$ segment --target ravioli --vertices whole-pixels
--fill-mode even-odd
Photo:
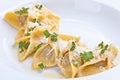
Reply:
[[[58,54],[57,49],[53,48],[54,47],[49,44],[47,44],[45,45],[38,50],[35,54],[33,58],[33,64],[32,64],[34,69],[36,70],[40,70],[39,66],[38,65],[42,63],[43,63],[46,68],[52,67],[56,65],[56,59]]]
[[[69,52],[65,54],[64,57],[59,59],[58,62],[58,66],[59,66],[61,70],[63,75],[68,78],[74,78],[76,75],[78,71],[77,65],[72,64],[72,62],[70,61],[74,60],[74,59]]]
[[[71,42],[73,41],[78,43],[80,41],[80,37],[70,36],[72,35],[59,34],[58,37],[59,41],[58,39],[57,46],[58,44],[59,57],[61,57],[68,51],[71,46]]]
[[[116,65],[115,62],[115,60],[118,55],[119,51],[115,45],[111,44],[105,44],[103,41],[94,48],[88,48],[87,45],[79,40],[82,38],[74,36],[65,34],[61,34],[59,30],[60,22],[60,17],[45,7],[44,5],[40,4],[34,4],[34,5],[27,7],[22,7],[18,9],[11,11],[7,12],[4,17],[5,21],[18,31],[16,36],[14,44],[18,47],[18,60],[21,62],[26,61],[24,60],[28,59],[31,55],[33,60],[31,64],[34,70],[42,70],[47,68],[56,67],[56,66],[59,67],[60,70],[64,77],[69,78],[75,78],[87,76],[96,74],[112,68]]]
[[[31,34],[30,39],[30,44],[27,50],[24,54],[24,55],[19,57],[19,60],[22,61],[23,61],[32,54],[36,53],[35,52],[35,49],[34,49],[37,45],[43,43],[41,44],[46,44],[47,43],[42,41],[42,40],[44,37],[44,33],[43,35],[44,30],[43,30],[38,27],[36,28],[35,28]],[[41,46],[43,45],[39,45]]]
[[[46,29],[50,31],[57,32],[59,32],[59,25],[60,17],[55,14],[46,8],[45,6],[41,5],[35,5],[31,7],[30,8],[28,11],[28,17],[26,26],[28,27],[32,27],[32,28],[36,26],[38,27],[38,26],[42,28],[42,29]],[[42,6],[41,9],[37,9],[36,6]],[[35,21],[36,20],[38,21]]]
[[[39,37],[41,33],[42,33],[44,32],[40,32],[43,30],[47,29],[48,30],[53,31],[58,33],[59,31],[59,24],[60,18],[45,7],[42,5],[41,9],[36,8],[36,6],[39,6],[39,4],[35,4],[37,5],[34,5],[28,8],[25,8],[23,7],[12,12],[10,12],[6,13],[5,18],[6,21],[11,25],[17,29],[18,29],[18,31],[15,42],[15,45],[20,45],[18,44],[22,41],[26,41],[27,39],[30,43],[29,47],[28,48],[25,53],[19,56],[19,60],[22,61],[23,61],[29,57],[29,56],[35,52],[34,49],[34,47],[38,45],[40,42],[36,40],[38,38],[41,38]],[[38,34],[39,36],[37,37],[37,35],[35,39],[35,37],[36,34]],[[34,29],[37,28],[34,32],[33,32]],[[42,39],[42,42],[44,42],[44,39]],[[33,16],[33,13],[37,13],[35,14]],[[42,30],[40,31],[40,28]],[[39,32],[37,33],[36,33],[35,32]],[[32,31],[33,33],[32,35]],[[38,28],[38,31],[37,30]]]
[[[13,12],[7,12],[4,18],[11,26],[18,30],[21,28],[23,28],[25,23],[28,16],[27,14],[22,15],[18,15]]]
[[[38,65],[42,63],[43,64],[47,67],[52,67],[56,65],[57,63],[56,62],[56,58],[59,57],[60,52],[58,51],[60,51],[58,47],[58,45],[59,41],[55,42],[52,42],[50,38],[48,38],[48,43],[46,44],[38,50],[35,54],[33,58],[33,68],[37,70],[39,70],[40,69]],[[70,37],[72,41],[73,39],[77,41],[78,40],[80,39],[76,37],[72,38],[74,37],[72,36],[65,35],[67,40],[68,40],[68,36],[70,41]],[[65,36],[62,34],[58,34],[58,40],[60,38],[64,40],[66,39],[61,36]]]
[[[114,65],[112,64],[114,61],[114,60],[118,53],[118,49],[112,44],[110,44],[108,48],[108,50],[107,50],[102,54],[99,53],[99,55],[95,56],[95,58],[90,61],[89,61],[85,63],[81,66],[79,68],[78,73],[78,77],[81,77],[95,74],[99,73],[112,68]]]
[[[106,70],[111,68],[112,67],[111,64],[110,60],[107,58],[105,59],[95,59],[89,62],[87,62],[81,66],[79,68],[78,73],[78,77],[81,77],[91,75],[102,72]]]

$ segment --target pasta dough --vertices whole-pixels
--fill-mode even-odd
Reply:
[[[27,18],[27,14],[22,15],[18,15],[13,12],[10,12],[6,13],[6,14],[4,18],[11,26],[18,30],[21,28],[23,28],[26,20]]]
[[[58,65],[60,68],[64,76],[68,77],[69,78],[74,78],[76,75],[78,71],[78,67],[77,69],[78,66],[71,63],[73,62],[70,61],[74,60],[74,59],[69,52],[65,54],[64,57],[60,58],[58,61]]]
[[[30,44],[27,50],[24,54],[25,55],[20,56],[19,59],[21,61],[23,61],[32,54],[35,53],[34,47],[41,43],[45,44],[39,40],[44,37],[43,31],[45,30],[42,30],[38,27],[34,29],[30,37]],[[24,38],[25,38],[25,37],[24,36]],[[20,52],[20,54],[21,54],[21,53]]]
[[[96,59],[89,62],[87,62],[81,66],[79,68],[78,72],[78,76],[81,77],[91,75],[102,72],[106,70],[111,68],[111,63],[109,59],[107,58],[105,59]]]
[[[116,65],[112,64],[114,63],[114,59],[115,59],[119,52],[115,45],[111,44],[105,44],[103,41],[94,48],[92,49],[88,48],[86,44],[80,41],[80,37],[73,36],[64,34],[60,34],[59,30],[60,18],[59,16],[58,16],[54,13],[41,4],[36,4],[29,7],[24,7],[17,9],[13,11],[10,11],[6,13],[4,18],[6,22],[7,22],[13,27],[18,30],[18,32],[15,39],[15,44],[18,48],[19,53],[18,54],[18,58],[20,62],[22,62],[32,55],[33,55],[33,57],[32,66],[34,70],[42,70],[46,68],[55,67],[53,66],[58,66],[64,76],[68,78],[73,78],[87,76],[99,73],[104,71],[110,69]]]
[[[53,48],[53,46],[49,44],[47,44],[45,45],[38,50],[35,54],[33,58],[33,68],[37,70],[41,69],[37,66],[41,63],[45,64],[43,65],[47,67],[52,67],[56,65],[56,60],[58,53],[56,48]]]
[[[37,70],[40,69],[38,65],[42,63],[43,64],[47,67],[52,67],[56,65],[57,63],[56,62],[56,58],[60,56],[58,55],[62,54],[58,51],[60,51],[60,48],[58,46],[59,41],[55,42],[51,42],[51,41],[49,38],[47,43],[48,44],[46,44],[42,47],[38,49],[38,50],[35,54],[33,58],[33,68]],[[79,38],[71,36],[66,35],[65,34],[66,38],[66,40],[73,40],[78,41],[79,39]],[[64,35],[62,34],[58,34],[58,38],[62,38],[60,39],[65,40],[65,38],[63,38]],[[41,39],[36,39],[39,40]]]

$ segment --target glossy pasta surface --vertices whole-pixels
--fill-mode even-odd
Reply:
[[[60,34],[59,29],[60,21],[60,17],[45,7],[44,5],[40,4],[35,4],[35,5],[28,7],[23,7],[19,9],[14,10],[6,13],[4,17],[5,20],[14,28],[19,32],[16,35],[15,41],[14,43],[18,49],[18,60],[21,62],[25,61],[27,58],[33,55],[33,58],[31,66],[32,66],[34,70],[42,70],[44,69],[53,67],[58,66],[62,73],[66,78],[74,78],[86,76],[96,74],[104,71],[110,69],[116,65],[114,61],[119,52],[116,46],[112,44],[107,44],[102,41],[95,46],[95,48],[91,49],[87,47],[85,43],[81,42],[79,37],[69,35],[65,34]]]

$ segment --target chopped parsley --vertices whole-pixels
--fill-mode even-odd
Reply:
[[[31,33],[30,32],[34,30],[36,27],[32,27],[34,28],[29,28],[27,33],[24,34],[24,36],[30,36]]]
[[[32,27],[34,28],[29,28],[28,30],[29,32],[34,30],[36,27]]]
[[[55,32],[52,34],[47,30],[45,30],[44,33],[44,35],[47,37],[45,38],[52,37],[50,39],[52,40],[50,41],[56,42],[57,40],[57,34]]]
[[[22,53],[24,50],[22,47],[19,52],[20,53]]]
[[[100,53],[101,54],[105,53],[105,52],[108,48],[109,45],[108,44],[106,45],[105,46],[103,41],[97,46],[101,48],[99,49],[102,49]]]
[[[74,60],[70,61],[73,62],[71,63],[75,65],[78,66],[78,62]]]
[[[90,51],[88,52],[80,53],[80,55],[83,61],[85,62],[90,60],[94,58],[93,53],[94,52]]]
[[[43,43],[39,44],[38,45],[34,47],[35,52],[36,51],[41,47],[42,44]]]
[[[18,52],[22,53],[25,49],[27,49],[30,44],[30,42],[25,42],[21,41],[20,43],[19,41],[19,47],[20,51]]]
[[[105,52],[108,48],[108,44],[101,50],[100,54],[106,53]]]
[[[21,7],[23,8],[17,11],[14,12],[19,15],[26,14],[28,13],[28,9],[30,8]]]
[[[72,43],[72,48],[71,46],[70,51],[73,51],[74,50],[76,46],[74,40]]]
[[[29,36],[31,34],[28,32],[23,35],[25,36]]]
[[[35,23],[39,23],[37,24],[41,25],[40,22],[40,20],[38,19],[34,19],[33,22]]]
[[[35,7],[40,10],[42,9],[43,5],[36,5]]]
[[[39,64],[38,63],[38,67],[43,70],[45,67],[43,63]]]
[[[51,41],[56,42],[57,40],[57,34],[54,32],[51,36]]]
[[[46,37],[47,38],[51,35],[47,29],[46,31],[45,29],[44,34]]]
[[[98,46],[98,47],[103,48],[104,46],[104,42],[102,41]]]

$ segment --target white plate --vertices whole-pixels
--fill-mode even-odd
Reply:
[[[41,2],[50,9],[61,17],[60,33],[64,33],[79,36],[81,37],[81,41],[86,43],[88,46],[92,48],[93,47],[97,44],[102,41],[109,42],[107,43],[111,42],[115,44],[119,49],[120,47],[120,36],[119,38],[120,30],[120,12],[115,9],[100,3],[89,0],[64,0],[42,0]],[[0,33],[0,58],[0,79],[5,80],[47,80],[49,79],[53,80],[53,79],[57,80],[63,78],[61,79],[65,79],[61,74],[59,69],[58,67],[41,71],[36,71],[32,70],[31,66],[32,58],[30,58],[24,62],[22,63],[20,63],[17,59],[17,51],[13,45],[15,37],[17,31],[8,25],[3,19],[4,13],[3,13],[0,18],[0,28],[1,26]],[[119,80],[120,78],[119,73],[120,75],[120,65],[117,66],[107,71],[94,75],[86,77],[73,79],[76,80]],[[31,3],[26,3],[21,5],[10,9],[9,10],[22,6],[30,5],[38,2],[29,2]],[[119,56],[118,59],[120,58]]]

